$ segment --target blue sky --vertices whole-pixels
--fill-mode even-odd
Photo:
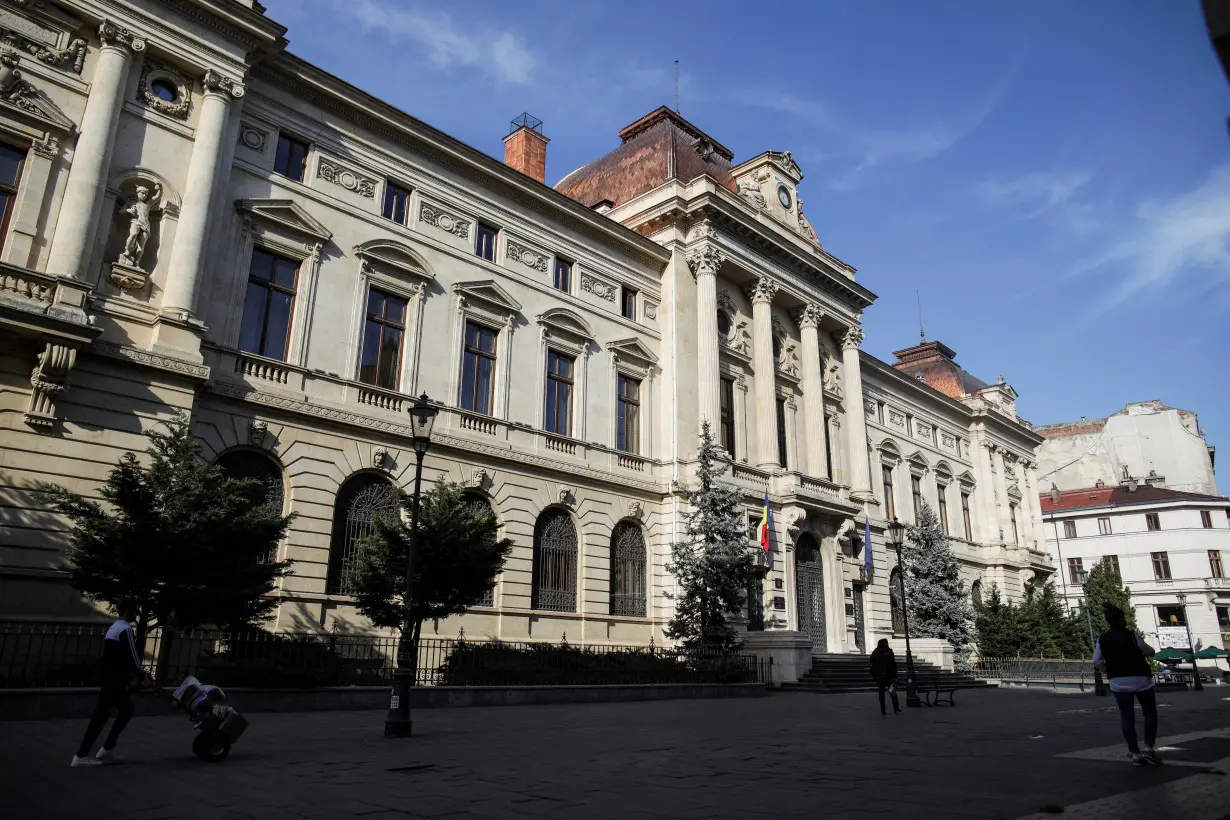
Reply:
[[[1230,345],[1230,89],[1211,49],[1197,0],[1139,3],[1111,1],[875,2],[495,2],[491,0],[265,0],[270,15],[289,27],[290,51],[498,158],[510,119],[526,109],[546,122],[549,184],[617,145],[617,130],[674,97],[674,60],[681,60],[681,113],[745,159],[767,149],[791,150],[806,174],[799,194],[825,248],[858,269],[858,280],[880,296],[865,316],[868,351],[884,359],[918,340],[916,292],[920,293],[927,335],[951,346],[966,369],[991,382],[1001,373],[1020,393],[1020,414],[1036,424],[1108,415],[1130,401],[1154,399],[1196,411],[1211,443],[1230,446],[1225,364]]]

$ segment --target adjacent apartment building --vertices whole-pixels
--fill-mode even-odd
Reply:
[[[123,452],[144,450],[143,433],[174,413],[187,413],[208,457],[230,472],[268,481],[271,501],[299,514],[278,553],[295,567],[280,584],[274,629],[362,629],[344,580],[357,543],[414,473],[406,408],[423,392],[440,410],[426,473],[466,482],[474,504],[489,504],[516,548],[488,598],[463,617],[434,625],[440,634],[639,645],[661,641],[671,611],[668,545],[682,535],[701,421],[710,420],[754,524],[766,493],[774,512],[773,546],[749,595],[747,628],[800,634],[816,652],[853,652],[899,632],[900,591],[882,538],[888,519],[910,520],[923,498],[938,507],[976,593],[993,581],[1012,598],[1053,570],[1044,550],[1034,451],[1042,439],[1018,416],[1011,386],[982,383],[956,366],[954,352],[934,341],[899,352],[891,365],[864,353],[861,318],[876,296],[821,244],[798,198],[803,172],[788,152],[768,151],[740,162],[716,139],[664,107],[625,127],[611,153],[547,187],[543,125],[527,115],[512,122],[502,163],[288,53],[286,32],[255,0],[3,1],[0,5],[0,204],[0,618],[73,619],[94,613],[67,585],[60,564],[65,528],[31,488],[42,479],[91,493]]]

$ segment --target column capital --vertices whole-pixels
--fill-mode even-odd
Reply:
[[[706,242],[687,254],[686,261],[694,276],[705,274],[713,275],[724,261],[725,257],[716,245],[710,242]]]
[[[766,277],[762,276],[745,288],[746,295],[753,304],[759,303],[770,304],[778,291],[779,287],[776,283]]]
[[[820,322],[823,318],[825,314],[822,308],[813,303],[810,303],[795,311],[792,317],[797,324],[803,329],[818,328]]]
[[[104,20],[99,28],[99,36],[103,46],[117,49],[132,53],[144,51],[146,46],[145,40],[129,30],[117,25],[109,20]]]
[[[211,68],[206,70],[202,83],[207,94],[216,94],[221,96],[229,102],[230,98],[241,98],[244,94],[244,86],[239,82],[228,77]]]
[[[843,350],[858,350],[864,339],[864,333],[860,326],[855,326],[848,329],[843,336]]]

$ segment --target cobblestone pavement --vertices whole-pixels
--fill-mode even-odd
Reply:
[[[881,717],[873,695],[776,694],[764,699],[426,710],[416,713],[415,738],[389,741],[381,737],[383,712],[250,714],[251,727],[223,764],[206,764],[191,756],[191,725],[181,716],[136,718],[121,741],[122,764],[75,770],[67,765],[86,721],[0,722],[0,816],[8,820],[69,818],[145,820],[180,818],[525,818],[597,820],[604,818],[783,818],[796,817],[989,818],[1050,817],[1059,806],[1069,818],[1224,820],[1230,807],[1230,701],[1215,689],[1167,694],[1160,711],[1163,742],[1175,747],[1165,767],[1136,769],[1124,759],[1113,702],[1088,695],[992,690],[958,693],[957,705]]]

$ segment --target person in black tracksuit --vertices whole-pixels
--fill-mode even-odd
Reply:
[[[895,684],[898,673],[895,656],[888,643],[887,639],[880,639],[875,650],[870,654],[870,672],[877,685],[879,701],[882,714],[886,714],[885,699],[885,692],[888,688],[895,714],[901,712],[896,692],[892,688]]]
[[[134,632],[127,618],[121,616],[109,628],[105,636],[101,667],[99,699],[80,745],[71,763],[73,767],[97,765],[112,758],[113,748],[134,712],[129,689],[147,678],[135,643]],[[91,758],[89,752],[115,708],[117,715],[110,732],[95,757]],[[130,611],[120,614],[131,617]]]

